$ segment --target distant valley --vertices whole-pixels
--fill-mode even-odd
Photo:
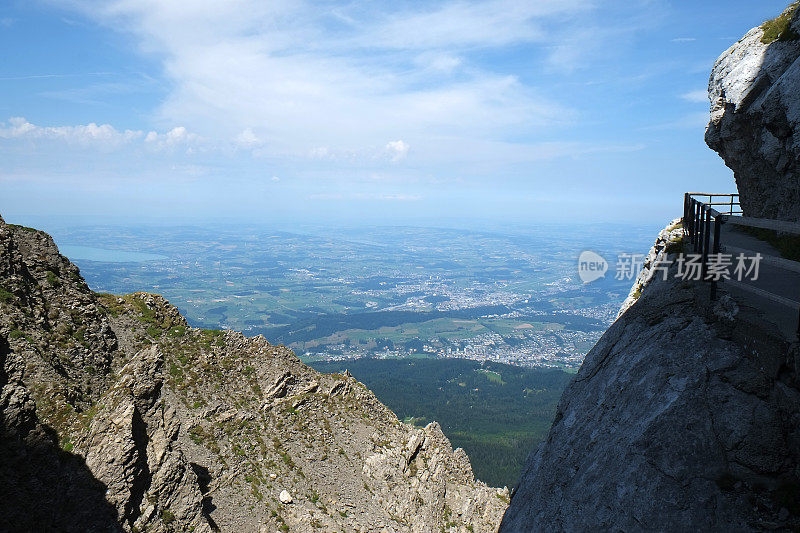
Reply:
[[[207,229],[191,227],[90,227],[49,229],[95,291],[119,294],[140,290],[163,294],[184,313],[192,326],[240,330],[249,336],[262,334],[270,341],[287,345],[305,360],[342,360],[365,357],[461,358],[576,370],[583,357],[614,318],[632,280],[615,280],[613,271],[603,280],[584,286],[576,276],[576,259],[581,250],[592,249],[606,256],[612,265],[618,253],[644,253],[653,228],[587,226],[516,228],[493,232],[411,227],[354,229],[306,228],[289,231],[230,226]],[[632,249],[619,249],[619,242],[640,243]],[[92,248],[75,245],[92,243]]]

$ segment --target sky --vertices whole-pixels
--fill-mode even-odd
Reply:
[[[0,151],[0,212],[8,222],[39,217],[88,221],[224,221],[301,223],[452,224],[665,222],[681,214],[683,191],[734,192],[732,173],[702,141],[710,107],[705,90],[714,60],[753,27],[780,13],[788,1],[544,0],[344,1],[228,0],[3,0],[0,11]]]

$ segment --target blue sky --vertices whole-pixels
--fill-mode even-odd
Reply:
[[[781,12],[786,1],[718,1],[604,0],[388,2],[217,0],[8,0],[0,6],[0,45],[5,52],[0,67],[0,212],[8,221],[40,216],[113,220],[196,220],[405,223],[460,221],[662,222],[679,215],[684,190],[733,191],[732,174],[702,140],[709,106],[705,92],[712,62],[749,29]]]

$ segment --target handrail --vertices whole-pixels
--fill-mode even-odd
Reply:
[[[736,225],[766,229],[782,232],[796,234],[800,234],[800,223],[771,219],[764,219],[751,217],[737,216],[729,216],[725,222]]]
[[[715,300],[717,296],[717,283],[724,281],[736,282],[738,287],[790,308],[800,308],[800,303],[785,297],[762,289],[735,279],[718,279],[708,275],[709,254],[720,254],[723,250],[736,253],[755,253],[754,251],[729,245],[723,247],[721,243],[721,229],[723,224],[730,224],[747,227],[758,228],[800,235],[800,223],[744,216],[741,210],[738,193],[728,194],[704,193],[685,193],[683,224],[684,232],[695,252],[702,256],[702,280],[710,283],[710,300]],[[790,271],[800,273],[800,263],[770,254],[758,253],[759,260],[776,267]],[[722,203],[714,202],[714,198],[730,198],[729,202]],[[726,213],[718,211],[714,206],[730,208]],[[800,315],[798,315],[797,335],[800,340]],[[699,201],[695,196],[708,197],[708,202]]]
[[[725,196],[729,197],[734,196],[738,197],[740,193],[711,193],[693,192],[689,192],[685,194],[687,194],[691,196]]]

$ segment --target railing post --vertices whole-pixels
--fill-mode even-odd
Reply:
[[[686,234],[687,232],[687,223],[688,197],[688,193],[685,193],[684,197],[683,216],[682,220],[683,226],[683,233]]]
[[[710,239],[711,207],[707,206],[703,206],[703,215],[704,219],[703,223],[702,248],[702,277],[703,281],[707,281],[707,265],[709,253]]]
[[[704,252],[704,240],[706,228],[706,211],[707,207],[705,203],[700,203],[699,210],[698,242],[698,250],[702,255]]]
[[[699,251],[701,242],[702,222],[702,203],[698,200],[696,200],[696,214],[695,218],[696,222],[695,231],[695,245],[694,250],[695,252]]]
[[[720,243],[721,229],[722,222],[721,217],[717,215],[714,221],[714,240],[713,251],[715,255],[721,253],[721,247]],[[711,284],[711,291],[710,298],[713,302],[717,297],[717,281],[712,279]]]
[[[687,216],[686,223],[688,230],[688,234],[689,240],[691,243],[692,233],[692,217],[691,215],[693,207],[693,201],[691,197],[689,197],[686,215]]]

